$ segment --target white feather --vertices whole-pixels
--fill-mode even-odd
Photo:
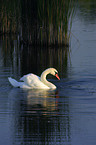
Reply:
[[[9,82],[13,85],[11,86],[18,87],[20,86],[20,83],[16,81],[17,80],[10,78],[12,77],[8,77]]]
[[[23,76],[20,80],[22,82],[19,82],[14,79],[10,77],[8,79],[12,86],[17,87],[31,89],[56,89],[56,86],[53,84],[47,81],[46,78],[47,74],[52,73],[50,74],[55,75],[55,73],[57,70],[53,68],[50,68],[46,70],[41,74],[41,77],[38,76],[31,73]]]

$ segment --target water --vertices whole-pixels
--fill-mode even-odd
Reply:
[[[60,145],[96,145],[96,48],[95,50],[96,44],[96,20],[94,12],[94,7],[96,7],[96,3],[90,3],[91,7],[92,8],[88,9],[89,4],[83,3],[85,2],[80,2],[75,13],[72,23],[70,43],[69,51],[66,52],[66,49],[62,48],[58,49],[40,49],[28,48],[30,51],[26,51],[27,47],[20,48],[17,42],[17,38],[7,38],[1,39],[0,44],[0,145],[19,145],[23,144],[28,145],[33,144],[37,144],[44,145],[42,144],[55,145],[53,144]],[[61,80],[59,81],[53,77],[48,77],[50,81],[54,83],[58,88],[58,89],[54,91],[30,90],[24,90],[17,88],[12,88],[8,81],[8,76],[18,79],[24,74],[31,72],[40,75],[43,70],[48,67],[54,67],[58,69]]]

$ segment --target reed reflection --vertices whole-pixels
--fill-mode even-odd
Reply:
[[[19,46],[19,44],[18,40],[13,40],[13,38],[16,39],[18,38],[14,36],[15,37],[4,37],[4,40],[1,40],[0,45],[0,55],[2,59],[2,66],[5,67],[10,67],[12,70],[12,75],[13,77],[18,79],[24,75],[29,73],[33,73],[38,75],[39,77],[41,74],[46,68],[53,67],[57,69],[59,73],[60,77],[62,77],[62,75],[67,77],[68,73],[69,52],[70,54],[68,47],[66,48],[67,47],[54,48],[55,47],[51,48],[51,47],[44,49],[46,48],[36,48],[29,46],[31,47],[23,46]]]
[[[40,143],[45,143],[49,144],[55,142],[63,142],[70,141],[70,120],[68,115],[65,114],[64,113],[62,117],[60,114],[61,111],[62,113],[63,109],[60,105],[60,99],[59,101],[58,91],[54,91],[30,90],[12,89],[9,95],[10,105],[11,103],[11,109],[9,106],[9,112],[13,112],[10,116],[10,121],[14,121],[11,124],[11,129],[13,130],[15,138],[15,142],[21,142],[24,144],[28,143],[29,142],[33,144]],[[64,112],[68,112],[69,111],[67,107],[63,107],[66,108]],[[55,135],[55,139],[54,137]]]
[[[58,49],[56,48],[50,48],[46,49],[42,48],[35,48],[29,47],[28,51],[25,46],[24,48],[23,46],[23,50],[21,54],[21,71],[22,75],[26,74],[30,72],[34,73],[35,75],[36,73],[40,76],[43,71],[47,68],[52,67],[56,68],[59,71],[57,72],[61,72],[66,75],[68,74],[67,71],[68,66],[69,52],[68,48],[62,48],[62,47]]]

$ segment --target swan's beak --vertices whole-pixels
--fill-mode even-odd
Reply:
[[[59,81],[60,79],[59,77],[58,74],[55,74],[55,75],[58,79]]]

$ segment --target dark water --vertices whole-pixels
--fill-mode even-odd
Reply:
[[[29,145],[36,145],[40,144],[41,145],[45,144],[52,145],[56,144],[65,145],[96,145],[96,22],[95,13],[96,4],[95,2],[85,3],[81,1],[78,6],[72,21],[72,25],[70,41],[70,48],[51,49],[36,49],[25,46],[19,46],[17,36],[11,37],[1,38],[0,43],[0,145],[22,145],[20,144]],[[8,81],[8,76],[18,79],[24,74],[31,72],[40,75],[43,70],[48,67],[54,67],[58,69],[61,80],[59,81],[54,78],[49,76],[50,81],[54,83],[58,88],[58,89],[54,91],[32,90],[24,90],[17,88],[12,88]]]

